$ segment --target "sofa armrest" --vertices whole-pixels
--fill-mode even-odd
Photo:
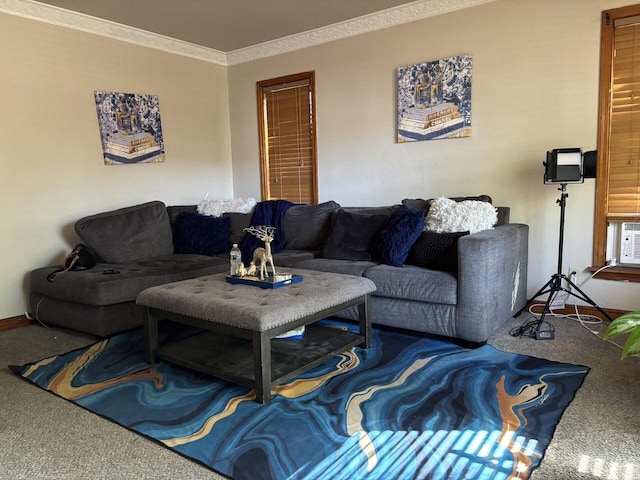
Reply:
[[[493,229],[462,237],[458,240],[458,291],[456,321],[456,336],[473,342],[485,342],[493,332],[526,304],[527,273],[528,263],[528,226],[523,224],[506,224]]]

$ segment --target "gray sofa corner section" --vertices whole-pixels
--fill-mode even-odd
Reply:
[[[508,224],[471,235],[461,237],[458,242],[458,300],[455,324],[455,337],[474,342],[485,342],[491,333],[507,319],[527,304],[526,291],[528,260],[528,226],[523,224]]]

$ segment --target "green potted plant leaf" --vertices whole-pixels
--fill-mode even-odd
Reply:
[[[616,336],[629,333],[630,335],[623,349],[621,357],[623,359],[629,356],[636,355],[640,355],[640,311],[635,311],[624,314],[614,320],[608,327],[604,335],[605,341]]]

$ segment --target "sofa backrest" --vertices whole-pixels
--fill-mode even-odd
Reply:
[[[341,207],[341,209],[347,212],[354,213],[369,215],[385,215],[390,218],[399,208],[400,204],[395,205],[386,206],[366,207]],[[338,212],[334,212],[334,214]]]
[[[284,219],[283,233],[284,249],[299,250],[317,251],[322,249],[323,245],[329,234],[331,226],[331,213],[341,206],[333,200],[316,205],[296,205],[289,208],[285,214]]]
[[[184,212],[193,213],[197,213],[197,205],[179,205],[177,206],[167,206],[166,208],[168,215],[170,223],[172,234],[172,238],[175,240],[176,237],[175,221],[179,214]],[[175,241],[174,242],[175,247]]]
[[[333,200],[316,205],[296,205],[289,208],[285,214],[283,232],[284,248],[291,250],[321,251],[331,231],[332,221],[339,209],[353,213],[373,215],[383,214],[389,217],[399,208],[400,204],[387,206],[367,207],[342,207]],[[250,225],[253,211],[248,213],[228,212],[222,215],[231,219],[231,225],[229,243],[229,249],[233,243],[240,244],[245,234],[244,229]],[[181,212],[197,212],[197,205],[189,205],[187,206],[166,206],[171,227],[173,233],[175,219]],[[404,199],[402,203],[406,206],[420,210],[428,208],[431,200],[413,199]],[[510,207],[496,207],[498,212],[498,219],[497,226],[509,223]],[[491,197],[484,195],[474,197],[453,197],[456,201],[469,200],[491,201]]]
[[[96,253],[99,261],[110,263],[124,263],[148,259],[164,255],[172,254],[174,250],[173,239],[169,218],[165,204],[159,201],[154,201],[146,203],[102,213],[82,218],[75,223],[74,227],[81,240]]]
[[[229,218],[231,222],[229,244],[230,242],[230,249],[233,244],[240,244],[246,233],[244,229],[249,227],[252,219],[253,211],[248,213],[232,212],[227,212],[223,213],[223,217]]]

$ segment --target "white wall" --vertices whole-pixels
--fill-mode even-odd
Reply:
[[[490,194],[495,204],[511,206],[511,221],[530,225],[529,294],[535,293],[556,271],[559,221],[558,190],[542,183],[544,152],[553,148],[578,146],[588,150],[596,148],[600,14],[602,10],[625,5],[629,0],[500,0],[488,4],[229,68],[229,90],[235,196],[259,196],[260,190],[255,81],[311,70],[316,71],[320,201],[332,199],[349,206],[397,203],[405,197],[423,197]],[[472,130],[471,138],[430,141],[399,144],[395,142],[396,71],[398,67],[463,54],[473,55]],[[582,185],[568,186],[564,265],[585,268],[591,264],[594,199],[594,180],[588,180]],[[587,294],[600,306],[628,310],[639,308],[640,284],[593,280],[583,286]]]
[[[169,204],[196,204],[209,190],[211,198],[229,198],[233,195],[226,67],[216,65],[0,13],[0,203],[2,210],[0,241],[0,319],[25,313],[28,272],[37,267],[59,263],[78,240],[73,230],[73,222],[85,215],[157,199]],[[104,166],[93,94],[95,90],[152,94],[159,97],[166,156],[166,163],[142,165]]]

